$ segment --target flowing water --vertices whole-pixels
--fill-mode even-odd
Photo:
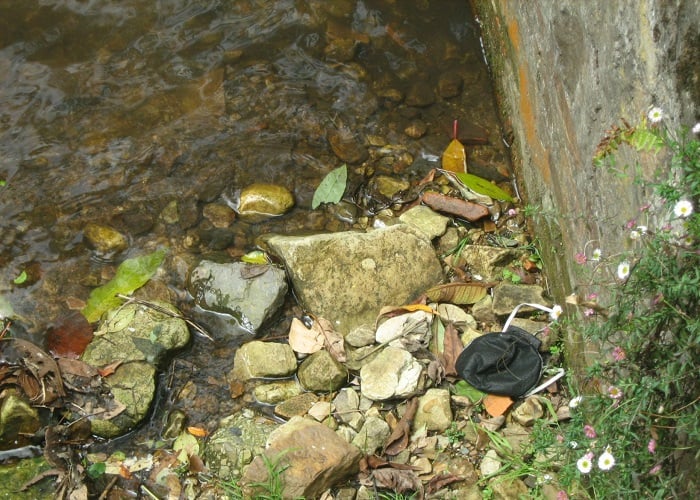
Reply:
[[[349,166],[355,184],[380,172],[415,181],[432,168],[451,139],[453,120],[460,120],[460,137],[469,147],[470,163],[484,176],[502,180],[509,176],[507,154],[496,113],[488,71],[482,57],[478,27],[465,0],[333,0],[1,0],[0,5],[0,182],[0,315],[14,314],[17,332],[41,344],[46,329],[80,306],[94,287],[106,281],[120,260],[166,245],[173,256],[197,256],[218,250],[235,256],[253,247],[257,234],[300,229],[342,230],[350,225],[310,207],[314,189],[326,173],[345,162],[330,147],[334,137],[348,138],[362,158]],[[222,203],[235,191],[256,181],[283,185],[294,193],[297,207],[287,216],[255,224],[236,220],[229,227],[214,231],[202,211],[207,204]],[[170,374],[208,383],[208,391],[200,391],[200,412],[213,422],[226,410],[227,388],[213,380],[231,367],[231,350],[225,346],[195,345],[192,351],[176,360]],[[128,236],[129,248],[109,261],[98,259],[82,233],[88,222],[111,227]],[[175,267],[168,285],[176,293],[183,291],[186,272]]]

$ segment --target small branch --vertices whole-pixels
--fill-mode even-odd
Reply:
[[[201,335],[211,341],[215,340],[200,326],[193,321],[180,314],[175,313],[154,303],[121,294],[117,294],[118,297],[128,302],[125,303],[136,303],[150,308],[156,311],[171,317],[180,319],[184,321],[194,329]]]

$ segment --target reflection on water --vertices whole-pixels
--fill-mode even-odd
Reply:
[[[355,139],[368,159],[352,172],[385,171],[411,179],[423,173],[449,142],[452,119],[459,119],[466,136],[489,142],[472,151],[474,162],[501,168],[506,164],[487,74],[479,51],[478,34],[465,1],[297,0],[164,0],[145,2],[134,0],[6,0],[0,4],[0,177],[7,184],[0,192],[0,293],[33,332],[40,332],[74,298],[85,300],[91,289],[105,279],[105,263],[93,260],[81,232],[87,222],[97,222],[114,227],[130,237],[131,248],[122,258],[165,243],[176,252],[207,252],[207,242],[196,248],[184,248],[184,236],[203,227],[202,205],[222,199],[222,195],[256,181],[280,183],[295,192],[298,208],[285,218],[253,226],[238,221],[230,228],[231,246],[250,246],[256,233],[307,227],[335,229],[342,227],[308,211],[313,190],[325,173],[343,163],[329,146],[329,134],[345,134]],[[38,263],[40,278],[26,287],[11,284],[29,262]],[[403,130],[416,119],[426,126],[425,136],[410,138]],[[167,223],[160,214],[175,201],[181,219]],[[386,151],[404,151],[399,162]]]

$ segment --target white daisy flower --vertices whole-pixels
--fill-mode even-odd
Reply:
[[[583,396],[577,396],[570,400],[570,401],[568,406],[573,409],[578,407],[583,399]]]
[[[561,315],[563,311],[562,307],[559,305],[554,305],[551,310],[550,313],[550,317],[552,321],[557,321],[558,319]]]
[[[662,109],[658,107],[652,107],[649,111],[647,115],[649,120],[653,123],[657,123],[661,121],[664,117],[664,113]]]
[[[602,470],[606,471],[611,469],[615,464],[615,458],[611,453],[609,446],[605,451],[598,459],[598,467]]]
[[[691,215],[693,211],[693,206],[691,202],[687,200],[679,200],[675,205],[673,210],[676,217],[681,217],[685,218]]]
[[[630,273],[630,266],[629,262],[625,261],[622,261],[618,266],[617,271],[617,275],[619,279],[623,281],[627,279]]]
[[[590,472],[592,468],[592,464],[591,459],[588,454],[579,459],[577,462],[577,467],[580,472],[584,474],[588,474]]]
[[[597,248],[593,250],[591,258],[592,261],[600,261],[600,260],[602,256],[602,250],[599,248]]]
[[[692,132],[695,134],[700,134],[700,122],[697,122],[692,128]]]

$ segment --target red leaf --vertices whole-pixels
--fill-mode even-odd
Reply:
[[[79,311],[73,311],[59,319],[58,323],[51,327],[47,331],[47,348],[50,353],[56,357],[77,358],[82,354],[86,347],[93,337],[93,328]]]

